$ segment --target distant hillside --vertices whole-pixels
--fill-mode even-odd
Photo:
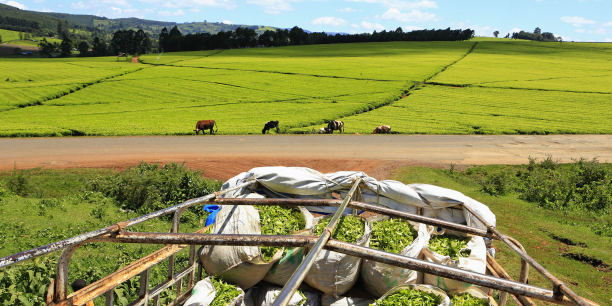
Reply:
[[[203,22],[181,23],[158,21],[135,18],[124,18],[112,19],[91,15],[77,15],[62,13],[39,12],[23,10],[4,4],[0,4],[0,29],[4,29],[39,34],[54,33],[57,29],[58,21],[63,20],[68,22],[68,27],[72,29],[78,29],[92,34],[104,36],[119,30],[141,29],[156,37],[160,32],[162,28],[167,27],[168,30],[176,25],[183,34],[208,33],[215,34],[221,31],[231,31],[241,27],[247,27],[255,30],[258,34],[262,34],[267,30],[275,30],[276,28],[267,26],[251,25],[226,24],[218,22]]]

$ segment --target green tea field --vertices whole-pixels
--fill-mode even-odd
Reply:
[[[0,58],[0,137],[47,136],[192,135],[196,120],[216,119],[219,134],[258,134],[266,121],[279,119],[282,133],[311,133],[331,120],[344,120],[346,133],[370,133],[377,125],[390,124],[394,133],[413,134],[610,134],[612,109],[606,106],[612,102],[612,67],[609,60],[612,47],[605,44],[545,43],[503,40],[476,40],[461,42],[405,42],[315,45],[274,48],[259,48],[141,55],[138,63],[130,63],[116,57],[52,59]]]

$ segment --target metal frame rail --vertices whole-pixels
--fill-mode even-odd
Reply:
[[[99,296],[106,295],[106,306],[113,306],[113,289],[136,275],[140,275],[140,297],[129,305],[147,305],[151,299],[154,306],[159,306],[159,293],[175,285],[178,297],[168,305],[179,305],[189,297],[195,281],[201,278],[202,267],[196,259],[196,245],[268,246],[307,247],[330,250],[349,255],[478,285],[500,291],[500,306],[505,306],[507,294],[511,295],[518,305],[527,306],[535,305],[531,298],[562,305],[598,305],[578,296],[526,253],[520,244],[511,237],[502,234],[466,205],[461,205],[487,226],[488,230],[484,230],[364,203],[351,201],[353,192],[360,183],[358,179],[344,200],[299,199],[242,199],[216,198],[224,193],[251,186],[255,181],[241,184],[233,188],[181,203],[174,206],[101,229],[0,259],[0,268],[63,249],[59,259],[56,279],[51,284],[47,293],[47,305],[82,305]],[[335,223],[331,221],[321,237],[307,236],[228,235],[204,234],[205,228],[191,234],[178,233],[180,217],[188,207],[203,204],[238,205],[328,206],[341,207],[333,218],[339,217],[345,206],[449,229],[473,235],[500,240],[521,257],[521,270],[519,282],[513,281],[490,255],[487,259],[487,270],[492,276],[468,271],[330,239]],[[163,248],[68,296],[67,292],[68,268],[71,257],[80,246],[89,242],[167,244]],[[141,233],[125,232],[125,228],[174,212],[171,233]],[[293,294],[309,269],[310,259],[306,259],[294,274],[275,302],[275,306],[283,305]],[[149,269],[169,257],[168,279],[149,291]],[[552,290],[527,284],[529,264],[553,284]],[[183,249],[190,246],[188,267],[181,271],[174,273],[174,255]],[[307,257],[315,257],[315,252],[311,251]],[[186,276],[187,280],[184,290],[182,284]]]

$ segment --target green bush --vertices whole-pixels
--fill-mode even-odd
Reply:
[[[98,191],[107,196],[115,199],[122,209],[133,211],[139,214],[145,214],[172,206],[193,198],[201,197],[219,190],[222,182],[203,178],[200,172],[188,169],[184,164],[170,163],[161,167],[157,164],[142,162],[137,166],[129,168],[124,171],[114,175],[102,176],[89,182],[89,188],[94,191]],[[193,207],[184,213],[182,221],[194,220],[205,215],[200,207]]]

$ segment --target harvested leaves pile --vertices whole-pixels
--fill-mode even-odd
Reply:
[[[222,280],[211,276],[211,281],[215,289],[216,294],[215,298],[209,306],[224,306],[228,304],[234,300],[234,299],[240,295],[240,291],[238,290],[236,286],[226,283]]]
[[[433,236],[429,241],[428,248],[432,251],[445,256],[450,256],[452,260],[457,260],[461,257],[469,257],[471,254],[471,250],[467,249],[463,250],[467,245],[471,238],[467,237],[462,237],[451,235],[443,234],[445,235]]]
[[[394,292],[381,301],[376,301],[376,306],[434,306],[439,305],[442,301],[440,297],[432,293],[425,292],[425,291],[405,289],[401,289]]]
[[[464,294],[460,295],[456,295],[451,298],[451,304],[454,306],[489,306],[488,302],[482,299],[477,298],[469,294]]]
[[[255,206],[259,210],[261,229],[262,235],[287,235],[305,228],[305,221],[303,216],[299,209],[277,206]],[[265,260],[269,261],[274,255],[280,247],[261,247],[262,255]]]
[[[333,233],[332,238],[335,239],[350,243],[355,243],[358,239],[364,235],[365,231],[365,222],[362,218],[358,218],[353,216],[342,216],[339,221],[335,228]],[[316,236],[320,236],[323,232],[324,228],[328,225],[332,218],[322,220],[322,221],[315,226],[313,231]]]
[[[394,253],[400,253],[405,248],[410,245],[418,235],[418,233],[410,223],[399,219],[388,219],[372,223],[372,232],[371,236],[370,247],[376,249]]]

